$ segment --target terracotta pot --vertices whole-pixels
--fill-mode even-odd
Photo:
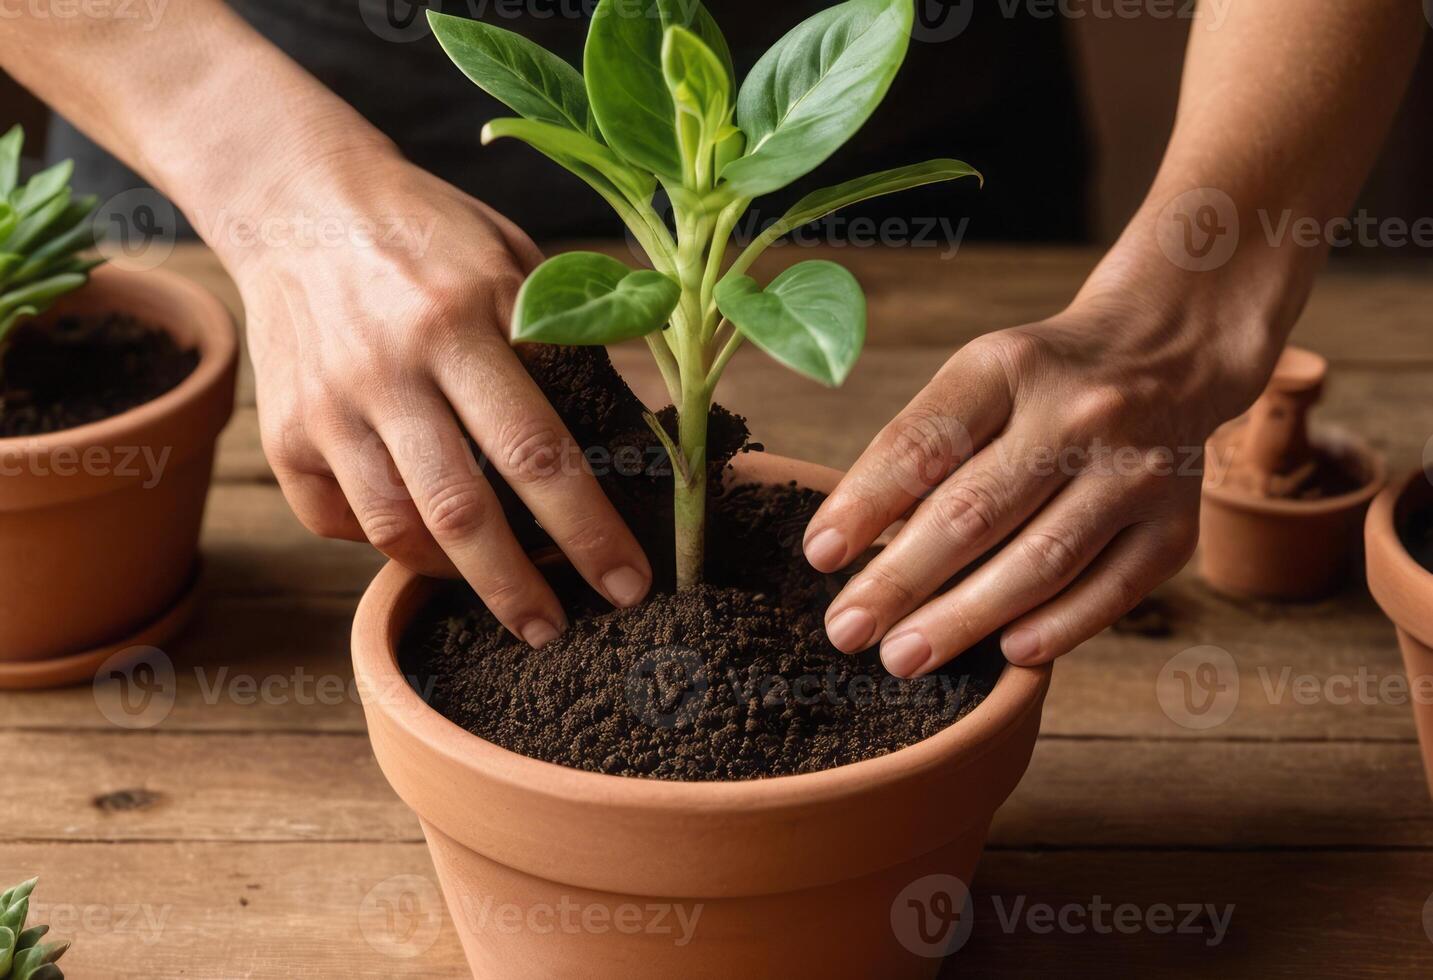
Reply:
[[[1365,525],[1368,585],[1376,601],[1395,624],[1409,682],[1415,720],[1429,786],[1433,792],[1433,669],[1433,574],[1411,556],[1400,534],[1413,514],[1433,511],[1433,475],[1417,471],[1380,493],[1370,508]]]
[[[1200,532],[1200,576],[1217,591],[1234,596],[1290,600],[1313,600],[1336,592],[1357,565],[1362,520],[1369,503],[1386,483],[1385,459],[1354,436],[1332,428],[1314,431],[1312,443],[1335,457],[1350,472],[1357,474],[1361,485],[1357,491],[1316,500],[1284,499],[1257,496],[1229,483],[1218,461],[1227,455],[1229,440],[1237,439],[1242,422],[1223,427],[1210,441],[1201,503]]]
[[[161,270],[137,272],[101,266],[88,284],[55,305],[44,317],[125,312],[171,333],[182,346],[199,348],[201,358],[194,372],[174,389],[148,403],[99,422],[39,436],[0,440],[0,669],[0,687],[35,687],[85,681],[110,655],[129,646],[160,643],[181,626],[189,610],[196,569],[197,542],[217,436],[232,413],[237,359],[236,335],[232,319],[218,300],[190,281]]]
[[[1051,670],[1006,666],[989,698],[965,718],[931,738],[888,755],[822,772],[744,781],[692,783],[617,777],[572,769],[518,755],[470,734],[427,707],[398,673],[394,647],[433,585],[390,562],[363,596],[354,627],[354,663],[375,755],[395,791],[419,814],[448,906],[474,976],[512,978],[588,977],[605,978],[853,976],[934,977],[961,900],[947,875],[969,883],[993,814],[1021,779],[1032,751]],[[831,469],[762,454],[739,457],[738,480],[773,483],[793,480],[828,491],[840,475]],[[665,926],[675,926],[677,912],[698,918],[687,936],[660,930],[654,909],[666,909]],[[565,908],[573,928],[563,928],[557,914]]]

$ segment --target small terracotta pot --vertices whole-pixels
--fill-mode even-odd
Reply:
[[[1380,493],[1369,509],[1365,526],[1368,586],[1375,599],[1395,625],[1407,673],[1415,720],[1429,786],[1433,792],[1433,694],[1433,573],[1413,559],[1400,534],[1413,514],[1433,510],[1433,475],[1417,471]]]
[[[1227,482],[1220,464],[1242,423],[1236,422],[1224,427],[1210,440],[1206,475],[1201,498],[1200,537],[1200,576],[1217,591],[1234,596],[1288,600],[1312,600],[1334,593],[1347,579],[1357,563],[1360,528],[1367,505],[1387,482],[1384,458],[1354,436],[1334,429],[1315,430],[1313,443],[1336,458],[1347,471],[1358,475],[1359,490],[1314,501],[1259,497]]]
[[[101,266],[86,285],[56,304],[44,317],[123,312],[169,332],[184,347],[197,347],[201,357],[195,371],[174,389],[147,403],[109,419],[37,437],[0,438],[0,688],[52,686],[91,679],[95,668],[114,653],[129,646],[160,643],[181,626],[188,612],[196,568],[197,542],[217,436],[232,414],[237,360],[236,332],[231,317],[218,300],[190,281],[161,270],[139,272]]]
[[[420,817],[449,909],[474,976],[513,978],[587,977],[608,978],[844,976],[932,977],[941,962],[926,944],[940,941],[951,922],[952,878],[970,882],[992,816],[1024,774],[1033,748],[1051,669],[1006,666],[988,699],[963,719],[935,736],[891,754],[822,772],[744,781],[686,783],[595,774],[520,756],[468,733],[429,708],[398,673],[395,649],[404,630],[431,593],[432,584],[390,562],[365,593],[353,629],[354,664],[375,755],[392,786]],[[738,481],[780,483],[790,480],[828,491],[840,476],[834,470],[763,454],[738,456]],[[677,910],[698,918],[685,938],[675,926]],[[653,921],[665,914],[666,932]]]

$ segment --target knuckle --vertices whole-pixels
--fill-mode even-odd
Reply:
[[[912,475],[918,482],[914,495],[921,496],[928,492],[966,460],[972,454],[973,444],[967,428],[956,418],[927,403],[912,405],[888,426],[885,435],[889,462],[901,472]]]
[[[414,529],[411,523],[402,516],[394,512],[383,510],[371,510],[359,515],[360,525],[365,535],[374,548],[386,554],[402,551],[414,538]]]
[[[575,552],[585,555],[606,555],[615,554],[620,548],[619,536],[609,520],[595,514],[577,518],[564,532],[562,544],[565,552]]]
[[[999,371],[1012,378],[1020,376],[1042,360],[1049,352],[1049,342],[1039,334],[1017,328],[1003,330],[983,335],[968,343],[962,352],[978,366],[990,372]]]
[[[967,478],[960,480],[929,502],[934,505],[934,522],[951,540],[961,541],[984,538],[997,531],[1003,509],[1003,497],[979,480]]]
[[[1118,385],[1108,384],[1097,384],[1089,387],[1080,392],[1067,407],[1066,414],[1077,432],[1090,433],[1106,431],[1112,428],[1122,420],[1129,417],[1134,407],[1134,400],[1128,391]]]
[[[878,598],[893,607],[904,609],[911,608],[920,597],[910,583],[897,571],[891,568],[885,563],[874,563],[865,570],[867,589],[874,593]]]
[[[1042,585],[1049,587],[1061,586],[1080,569],[1080,549],[1065,532],[1033,531],[1024,535],[1021,540],[1021,557]]]
[[[488,496],[480,486],[470,482],[454,482],[437,488],[430,496],[427,502],[427,524],[434,534],[441,537],[469,536],[480,532],[491,518],[491,509]]]
[[[1113,564],[1108,571],[1108,581],[1114,606],[1118,615],[1123,615],[1136,607],[1145,597],[1149,590],[1140,583],[1127,568]]]
[[[522,613],[536,604],[532,601],[532,591],[526,583],[517,578],[509,577],[486,586],[479,590],[480,597],[486,607],[500,620],[507,622],[517,619]]]
[[[535,485],[549,481],[563,472],[564,440],[555,427],[543,421],[524,421],[511,425],[499,438],[502,469],[510,481],[522,485]]]

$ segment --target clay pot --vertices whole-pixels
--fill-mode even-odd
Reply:
[[[1413,559],[1400,534],[1413,514],[1433,511],[1433,475],[1418,471],[1381,492],[1369,509],[1365,526],[1368,586],[1379,605],[1395,624],[1409,682],[1415,720],[1429,786],[1433,792],[1433,702],[1429,696],[1433,691],[1433,573]]]
[[[1328,363],[1312,351],[1291,347],[1284,350],[1268,386],[1246,416],[1220,428],[1208,441],[1201,507],[1200,574],[1213,589],[1233,596],[1289,600],[1313,600],[1333,593],[1346,581],[1358,558],[1361,525],[1366,507],[1386,482],[1385,460],[1358,437],[1331,428],[1311,429],[1308,416],[1321,394]],[[1352,478],[1353,490],[1305,500],[1300,488],[1317,477],[1321,457]]]
[[[375,754],[392,787],[419,814],[452,919],[475,977],[514,978],[573,976],[604,978],[852,976],[933,977],[945,942],[958,943],[959,882],[970,882],[992,816],[1022,777],[1032,752],[1051,669],[1006,666],[990,696],[961,721],[928,739],[891,754],[822,772],[744,781],[691,783],[619,777],[576,770],[518,755],[470,734],[428,707],[398,673],[394,646],[434,585],[390,562],[372,583],[359,606],[353,634],[354,666]],[[738,481],[776,483],[790,480],[828,491],[840,476],[835,470],[765,454],[739,456]],[[653,907],[699,916],[686,942],[655,925]],[[565,907],[574,928],[563,928],[557,915]]]
[[[161,644],[183,624],[192,605],[198,537],[217,436],[232,414],[237,360],[236,332],[231,317],[218,300],[190,281],[161,270],[139,272],[101,266],[84,287],[57,303],[43,318],[122,311],[170,332],[182,346],[199,348],[201,358],[194,372],[174,389],[148,403],[99,422],[38,436],[0,439],[0,678],[0,688],[39,687],[86,681],[112,654],[133,646]]]

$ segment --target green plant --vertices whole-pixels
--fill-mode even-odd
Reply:
[[[825,9],[786,34],[759,60],[738,90],[727,44],[708,11],[696,0],[599,0],[585,45],[583,73],[523,37],[478,22],[429,12],[430,23],[445,52],[470,79],[522,117],[491,120],[482,131],[483,143],[507,136],[523,140],[588,183],[616,211],[648,256],[652,269],[632,269],[613,258],[585,251],[558,255],[537,267],[521,288],[513,315],[512,340],[568,344],[605,344],[644,336],[658,364],[678,414],[676,443],[654,418],[648,419],[673,462],[677,577],[679,589],[700,581],[704,546],[707,426],[713,390],[736,349],[746,338],[779,362],[826,385],[842,383],[865,341],[865,299],[853,275],[833,262],[814,260],[794,264],[764,287],[745,274],[757,256],[786,233],[858,200],[978,173],[960,160],[939,159],[866,176],[809,194],[747,245],[723,272],[730,237],[753,199],[785,187],[818,166],[857,131],[881,101],[905,55],[913,20],[912,0],[853,0]],[[652,205],[659,184],[672,204],[674,230],[669,228]]]
[[[63,980],[63,972],[55,963],[69,947],[69,943],[40,944],[39,940],[48,932],[48,926],[42,925],[24,928],[29,908],[29,897],[39,879],[33,878],[0,894],[0,980]]]
[[[61,295],[82,285],[98,260],[81,259],[77,254],[95,244],[91,215],[97,199],[92,196],[75,199],[68,184],[74,165],[67,160],[45,169],[20,186],[17,182],[24,133],[18,124],[0,138],[0,373],[3,373],[3,353],[14,326],[26,317],[36,315]]]

